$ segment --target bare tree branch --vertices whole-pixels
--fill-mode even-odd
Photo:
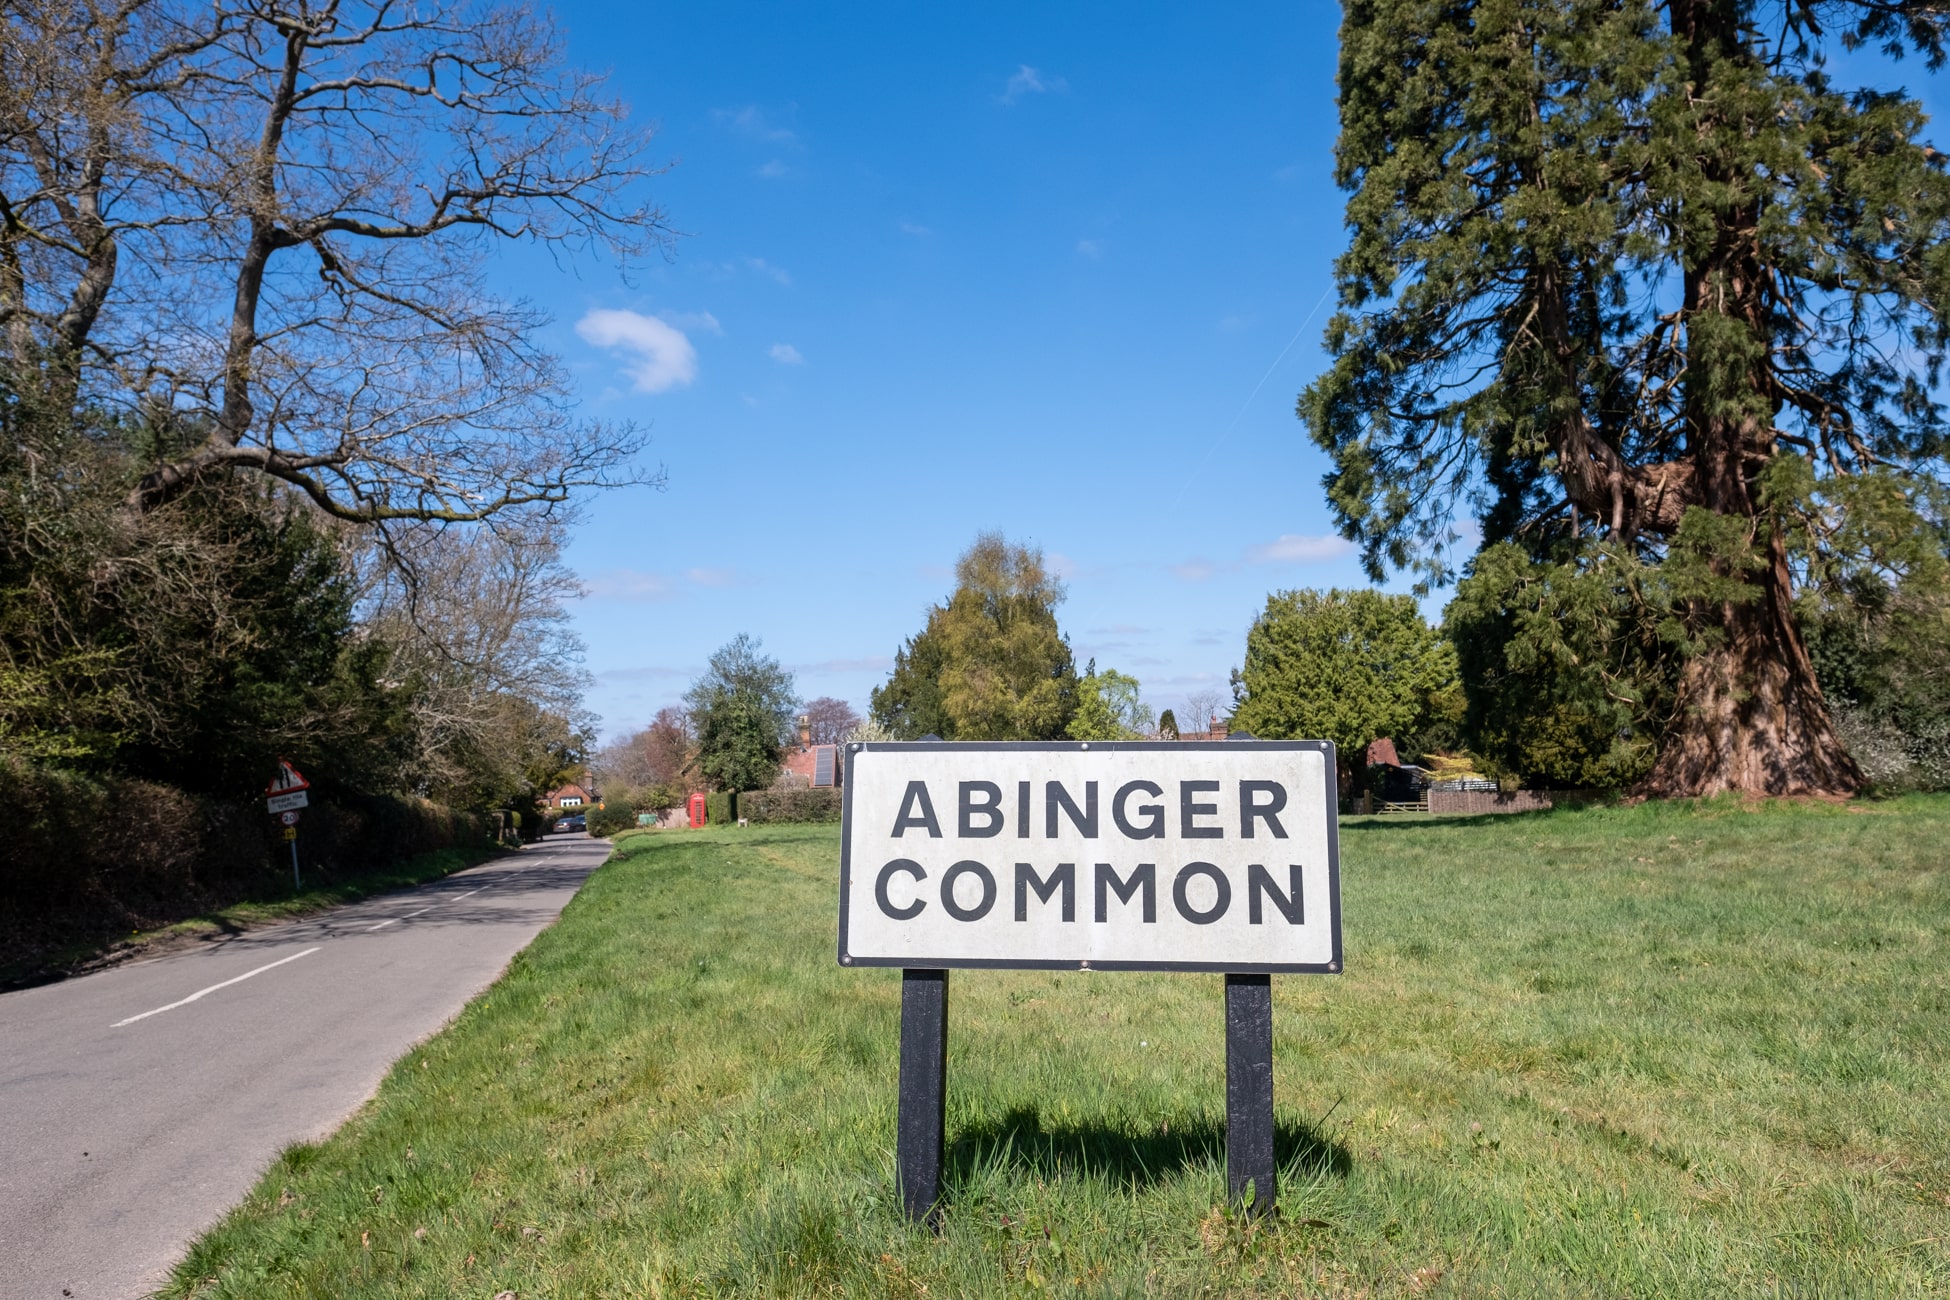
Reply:
[[[378,0],[123,0],[112,8],[69,0],[13,0],[0,24],[0,324],[11,369],[35,381],[54,408],[110,407],[199,432],[180,451],[153,465],[127,497],[131,513],[151,512],[213,473],[254,472],[287,481],[335,518],[367,525],[396,520],[479,521],[504,511],[559,510],[580,488],[662,481],[636,463],[644,440],[635,428],[577,420],[560,364],[533,342],[540,317],[487,291],[481,270],[495,246],[514,239],[629,261],[667,248],[672,235],[661,210],[641,199],[648,140],[593,76],[567,67],[551,20],[521,5],[444,0],[409,8]]]

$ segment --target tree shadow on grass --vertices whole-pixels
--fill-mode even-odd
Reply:
[[[1046,1123],[1035,1106],[1013,1108],[1000,1118],[962,1124],[953,1133],[945,1155],[944,1180],[950,1187],[965,1186],[983,1171],[1015,1166],[1044,1179],[1060,1176],[1099,1176],[1119,1185],[1151,1186],[1198,1164],[1224,1164],[1224,1125],[1213,1119],[1171,1116],[1142,1133],[1100,1121]],[[1350,1150],[1309,1124],[1275,1121],[1275,1154],[1280,1170],[1302,1178],[1321,1173],[1343,1178],[1352,1171]]]

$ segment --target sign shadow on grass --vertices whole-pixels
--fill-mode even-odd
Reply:
[[[1101,1121],[1046,1123],[1036,1106],[1015,1107],[999,1118],[961,1123],[955,1128],[945,1156],[944,1183],[950,1189],[945,1199],[985,1174],[1017,1167],[1040,1178],[1098,1176],[1118,1185],[1146,1187],[1202,1164],[1223,1171],[1225,1160],[1224,1126],[1218,1119],[1201,1116],[1168,1116],[1142,1134]],[[1308,1124],[1275,1120],[1275,1155],[1281,1173],[1304,1177],[1321,1173],[1343,1178],[1352,1171],[1350,1150]]]

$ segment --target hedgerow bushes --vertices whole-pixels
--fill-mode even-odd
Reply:
[[[12,964],[52,946],[162,925],[244,899],[289,889],[289,854],[278,825],[258,801],[234,804],[144,780],[89,776],[0,759],[0,806],[15,810],[9,835],[0,838],[0,965]],[[493,831],[488,818],[405,796],[349,796],[314,801],[300,816],[299,858],[307,884],[333,884],[432,850],[489,845]]]
[[[736,813],[753,824],[772,823],[819,823],[840,821],[842,812],[842,791],[834,786],[790,789],[772,789],[740,793],[737,800]]]

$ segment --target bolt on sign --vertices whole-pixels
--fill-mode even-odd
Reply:
[[[1259,741],[1247,738],[1210,742],[867,743],[850,746],[843,812],[839,960],[845,966],[896,966],[904,969],[900,1166],[909,1215],[936,1222],[948,971],[951,967],[1225,972],[1228,1034],[1228,1163],[1233,1192],[1258,1213],[1272,1208],[1271,974],[1340,972],[1342,961],[1334,746],[1326,741]]]

